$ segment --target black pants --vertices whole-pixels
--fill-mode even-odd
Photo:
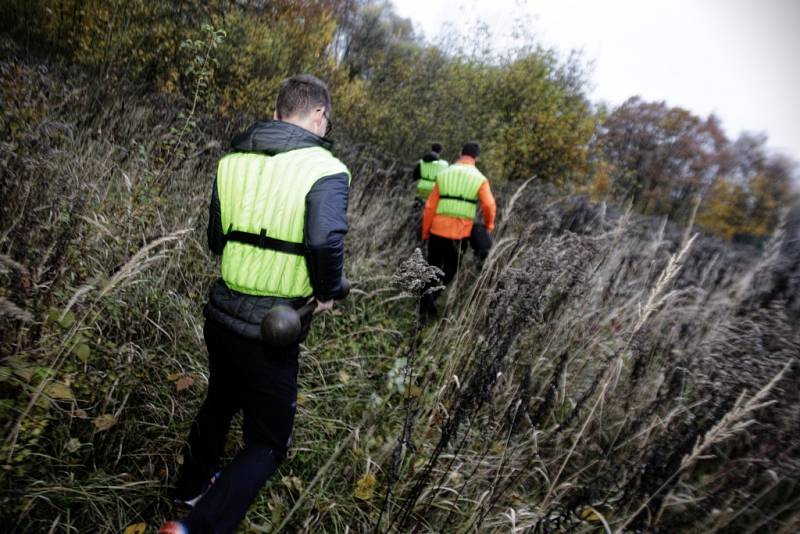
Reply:
[[[289,446],[296,406],[299,345],[279,350],[265,349],[261,342],[241,337],[211,320],[206,320],[204,334],[209,356],[210,377],[207,397],[191,427],[176,493],[179,498],[188,499],[195,497],[204,489],[211,476],[217,471],[232,418],[239,410],[243,412],[243,430],[245,446],[222,472],[209,491],[195,506],[185,521],[191,534],[232,532],[244,516],[255,497],[285,457]]]
[[[469,239],[454,240],[445,238],[431,234],[428,243],[428,249],[427,260],[430,265],[440,268],[444,274],[440,282],[446,286],[452,281],[458,271],[461,259],[466,251],[469,244]],[[433,307],[435,301],[440,295],[443,290],[437,290],[424,295],[422,305],[425,307]]]

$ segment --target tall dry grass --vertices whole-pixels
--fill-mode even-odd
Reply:
[[[495,237],[496,246],[483,264],[467,254],[462,271],[442,298],[443,318],[420,323],[416,300],[431,272],[417,252],[420,209],[415,207],[408,169],[365,146],[343,146],[338,151],[354,173],[347,269],[354,286],[350,300],[319,319],[303,349],[294,450],[252,508],[242,531],[271,532],[548,532],[581,531],[793,532],[799,526],[798,409],[797,214],[787,214],[781,232],[764,252],[742,249],[618,209],[552,191],[534,181],[496,188],[502,215]],[[204,244],[207,199],[215,163],[235,126],[200,117],[189,132],[177,110],[190,104],[157,96],[105,94],[88,79],[11,58],[0,65],[3,96],[2,193],[0,385],[2,524],[17,532],[111,532],[142,521],[152,526],[174,513],[165,497],[189,423],[203,397],[207,375],[200,310],[217,269]],[[228,451],[236,448],[240,435],[234,431]]]

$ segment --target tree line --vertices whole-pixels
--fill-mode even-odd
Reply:
[[[465,31],[447,33],[435,44],[421,40],[410,21],[399,16],[389,2],[368,0],[175,0],[164,2],[135,0],[0,0],[0,30],[26,46],[93,70],[109,95],[120,85],[168,93],[185,102],[185,109],[239,122],[271,116],[272,101],[282,79],[297,72],[312,72],[327,80],[334,95],[334,137],[346,143],[368,145],[390,157],[413,161],[434,139],[445,144],[445,156],[452,159],[465,139],[479,139],[483,146],[482,167],[495,182],[535,178],[566,188],[590,192],[595,198],[630,203],[636,210],[685,223],[691,220],[727,239],[758,239],[770,234],[793,196],[793,161],[769,153],[763,135],[747,134],[729,140],[716,116],[701,118],[684,109],[635,97],[610,110],[589,101],[589,71],[579,55],[563,56],[537,43],[525,30],[515,47],[498,51],[487,28],[479,25]]]

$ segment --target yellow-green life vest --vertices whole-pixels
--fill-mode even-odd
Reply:
[[[419,161],[420,173],[420,179],[417,184],[417,196],[423,200],[426,200],[432,191],[436,181],[436,175],[441,171],[448,167],[448,161],[441,159],[428,162],[421,160]]]
[[[221,266],[221,275],[228,287],[245,294],[288,298],[308,297],[313,294],[303,246],[306,195],[320,178],[341,173],[350,174],[345,165],[320,146],[293,150],[272,156],[254,153],[232,153],[222,158],[218,164],[217,182],[223,232],[226,237]]]
[[[473,220],[476,213],[479,189],[487,179],[475,166],[455,163],[437,175],[436,180],[439,189],[440,197],[437,208],[436,214],[468,219]]]

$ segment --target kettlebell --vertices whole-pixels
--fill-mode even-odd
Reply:
[[[280,347],[285,347],[297,342],[302,332],[302,321],[317,308],[317,300],[313,299],[298,309],[285,305],[278,305],[270,309],[263,318],[261,324],[261,331],[262,341],[269,345]],[[337,300],[342,300],[348,296],[350,288],[349,279],[342,277],[342,290]]]

